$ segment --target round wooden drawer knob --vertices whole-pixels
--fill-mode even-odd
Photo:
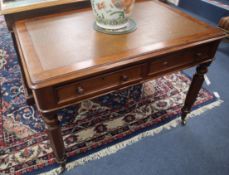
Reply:
[[[167,65],[168,63],[169,62],[165,61],[164,60],[163,65]]]
[[[76,90],[77,94],[83,94],[84,93],[84,89],[82,87],[78,87]]]
[[[121,79],[123,82],[128,81],[128,79],[129,79],[127,75],[123,75],[122,74]]]
[[[195,54],[197,58],[202,58],[203,56],[204,55],[200,52]]]

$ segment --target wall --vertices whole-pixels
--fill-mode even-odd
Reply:
[[[178,6],[179,2],[179,0],[166,0],[169,2],[177,6]]]

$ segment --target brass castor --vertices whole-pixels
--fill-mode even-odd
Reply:
[[[62,161],[58,161],[56,162],[60,165],[61,169],[60,174],[64,173],[66,169],[66,155],[65,157]]]
[[[60,174],[64,173],[66,169],[66,164],[62,165],[64,164],[61,164],[61,169]]]
[[[185,119],[181,119],[181,125],[184,126],[187,124],[187,120]]]

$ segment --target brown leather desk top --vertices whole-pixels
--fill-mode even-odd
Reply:
[[[93,27],[94,17],[90,8],[71,11],[63,13],[51,15],[29,19],[16,22],[14,29],[15,34],[18,42],[22,57],[23,66],[27,75],[27,80],[30,88],[38,88],[56,84],[61,82],[84,77],[93,74],[129,64],[137,63],[143,60],[203,43],[223,38],[224,34],[221,30],[217,29],[199,21],[179,11],[173,9],[161,3],[153,1],[141,1],[136,3],[132,18],[137,22],[138,27],[136,31],[130,34],[118,35],[108,35],[94,31]]]

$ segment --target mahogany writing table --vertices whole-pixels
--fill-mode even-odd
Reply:
[[[146,81],[166,74],[185,69],[190,67],[197,66],[197,70],[194,76],[182,110],[182,122],[185,123],[185,119],[195,101],[204,80],[204,75],[213,60],[216,50],[221,39],[226,35],[219,29],[212,27],[168,6],[156,1],[138,1],[135,6],[133,17],[139,26],[136,31],[132,33],[120,35],[108,35],[94,31],[93,27],[94,17],[90,7],[69,10],[64,12],[17,20],[13,26],[13,30],[17,49],[20,56],[21,65],[25,76],[25,82],[28,92],[32,92],[32,96],[35,100],[37,108],[41,113],[46,124],[49,137],[57,162],[64,166],[66,161],[64,144],[58,119],[56,113],[57,110],[74,104],[86,99],[91,98],[125,87]]]

